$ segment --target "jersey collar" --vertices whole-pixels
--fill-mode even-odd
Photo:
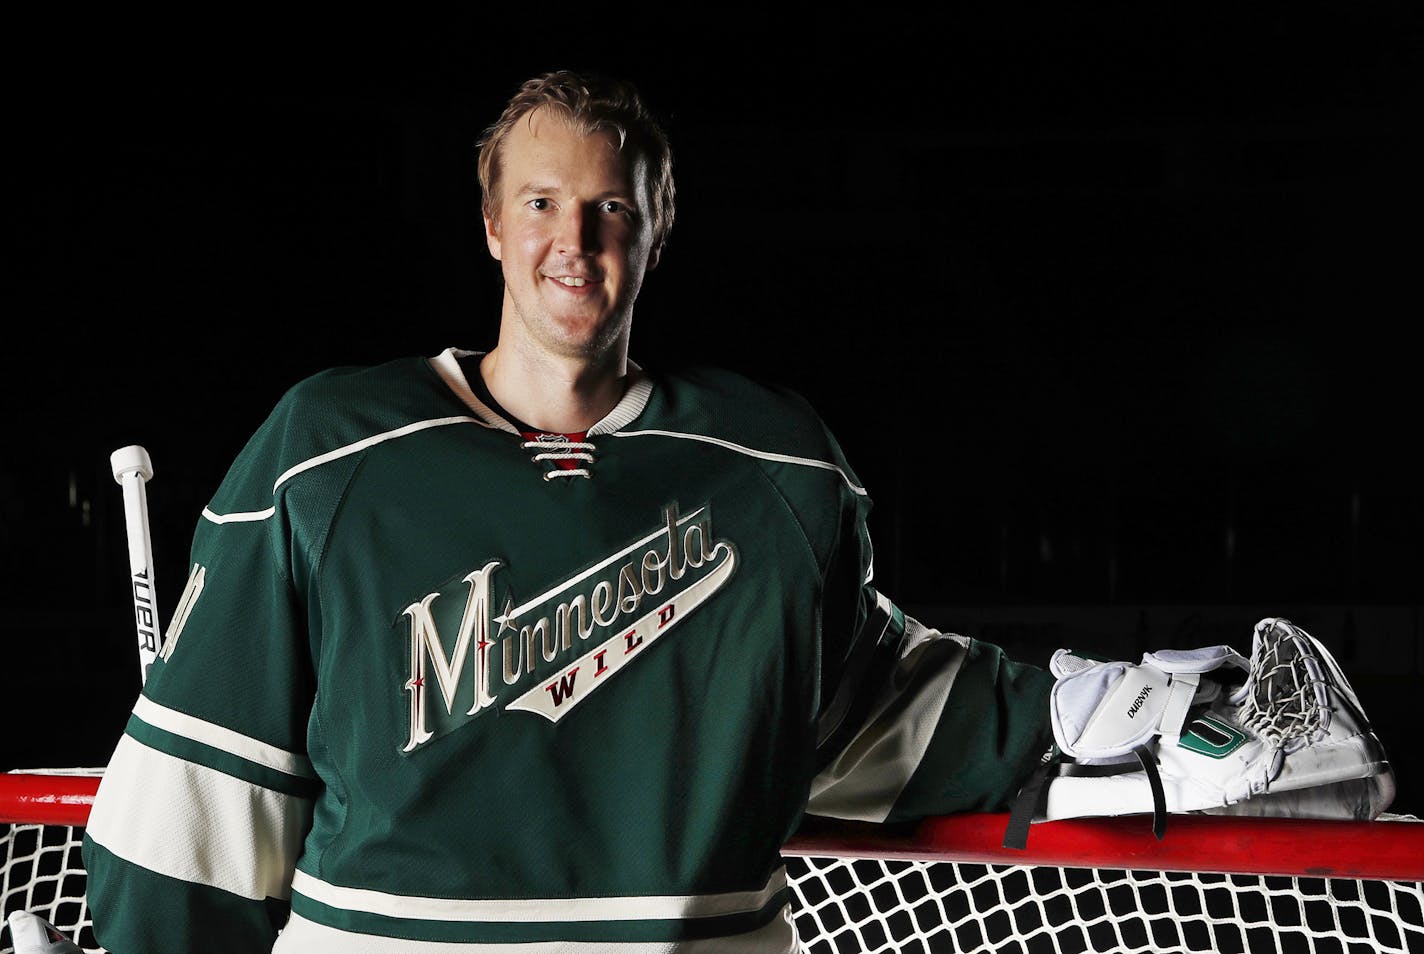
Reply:
[[[458,363],[459,358],[482,355],[483,352],[457,349],[452,347],[429,359],[431,365],[447,386],[481,420],[495,428],[516,435],[520,433],[514,425],[479,399],[470,386]],[[613,433],[631,423],[645,408],[652,392],[652,382],[639,366],[630,360],[629,383],[622,398],[606,416],[588,429],[588,436]]]

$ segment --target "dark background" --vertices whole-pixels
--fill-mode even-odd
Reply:
[[[137,691],[121,500],[107,458],[121,444],[144,443],[158,472],[148,488],[164,620],[185,579],[188,537],[228,463],[287,386],[327,366],[493,344],[501,287],[484,247],[472,143],[524,78],[559,66],[599,70],[637,81],[672,136],[680,201],[670,243],[637,308],[632,357],[649,368],[718,363],[801,390],[822,412],[877,502],[873,519],[880,586],[925,621],[997,640],[1033,663],[1071,639],[1119,652],[1226,641],[1249,651],[1251,625],[1264,614],[1296,617],[1338,652],[1400,766],[1400,811],[1424,810],[1415,702],[1424,688],[1419,309],[1424,27],[1413,3],[1341,3],[1143,12],[1141,5],[1077,4],[926,17],[759,14],[576,12],[551,5],[510,17],[356,19],[291,14],[27,15],[7,28],[5,154],[8,238],[0,524],[12,605],[0,625],[8,706],[0,765],[103,764]]]

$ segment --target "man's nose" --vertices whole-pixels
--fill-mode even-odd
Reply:
[[[574,203],[566,208],[561,218],[558,236],[558,250],[564,254],[578,256],[589,254],[598,250],[597,229],[598,220],[596,210],[579,203]]]

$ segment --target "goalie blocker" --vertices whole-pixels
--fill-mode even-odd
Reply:
[[[1228,646],[1148,653],[1139,664],[1095,659],[1060,648],[1049,665],[1057,680],[1049,699],[1056,745],[1020,792],[1006,832],[1004,847],[1024,848],[1031,821],[1105,815],[1152,814],[1154,831],[1161,839],[1169,812],[1196,812],[1368,820],[1380,815],[1394,798],[1394,780],[1383,749],[1339,665],[1319,641],[1284,618],[1267,618],[1256,624],[1250,661]]]

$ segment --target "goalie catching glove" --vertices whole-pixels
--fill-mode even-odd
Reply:
[[[1146,653],[1141,664],[1095,660],[1060,648],[1049,666],[1057,679],[1049,703],[1056,746],[1019,794],[1003,844],[1023,849],[1030,821],[1100,815],[1153,814],[1156,837],[1163,837],[1166,813],[1275,814],[1301,817],[1370,819],[1388,807],[1395,790],[1386,756],[1346,678],[1331,654],[1315,638],[1283,618],[1267,618],[1256,624],[1250,661],[1228,646]]]

